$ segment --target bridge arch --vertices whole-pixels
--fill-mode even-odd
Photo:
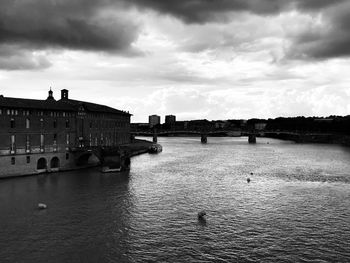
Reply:
[[[75,160],[77,166],[85,166],[89,165],[96,164],[100,163],[101,161],[97,154],[95,154],[92,152],[87,152],[83,153],[76,158],[76,162]]]

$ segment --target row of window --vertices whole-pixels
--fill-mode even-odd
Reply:
[[[20,115],[21,112],[23,116],[28,116],[34,114],[32,113],[37,113],[34,115],[41,116],[62,117],[74,117],[75,115],[76,114],[72,112],[68,112],[50,111],[35,111],[27,110],[9,109],[0,109],[0,115],[4,114],[5,115],[9,115],[16,116]]]
[[[10,126],[11,128],[15,128],[16,127],[16,123],[14,118],[11,118],[10,122]],[[29,118],[26,118],[25,123],[25,128],[28,129],[30,128],[30,124],[31,122]],[[69,120],[66,120],[65,125],[66,128],[69,128],[70,127],[70,123]],[[40,124],[41,128],[44,128],[44,120],[42,119],[40,119]],[[57,120],[53,120],[53,128],[57,128]]]
[[[20,115],[27,116],[32,115],[41,116],[62,117],[75,117],[76,113],[75,112],[55,111],[49,111],[33,110],[35,111],[20,109],[22,110],[14,109],[8,109],[0,108],[0,115],[9,115],[16,116]],[[105,118],[117,116],[113,114],[93,113],[78,112],[77,114],[80,116],[86,116],[89,118]]]
[[[16,135],[12,135],[10,136],[11,146],[11,150],[14,150],[16,142]],[[44,148],[45,136],[44,134],[40,134],[40,146]],[[30,135],[26,135],[26,148],[29,149],[30,145]],[[54,145],[57,144],[57,133],[53,134],[53,143]],[[66,134],[66,144],[69,145],[70,141],[70,135],[68,134]]]
[[[118,139],[117,137],[112,135],[113,134],[108,134],[104,136],[104,134],[97,135],[96,133],[94,137],[90,132],[89,136],[88,145],[84,145],[84,140],[80,140],[80,145],[81,147],[88,146],[96,146],[103,145],[110,146],[114,145],[120,142],[117,140],[122,140],[122,142],[126,142],[128,137],[128,135],[122,134],[118,134]],[[14,154],[16,150],[16,134],[15,136],[14,134],[10,136],[10,151]],[[45,144],[45,140],[47,136],[43,135],[45,134],[40,134],[40,149],[44,150]],[[30,143],[31,135],[26,135],[26,139],[25,146],[27,152],[31,151],[30,150]],[[57,139],[58,137],[56,133],[52,135],[53,141],[53,146],[57,145]],[[70,134],[66,134],[66,146],[70,145]]]
[[[102,122],[101,121],[97,122],[90,122],[89,125],[90,128],[96,127],[97,128],[99,127],[104,128],[123,127],[127,127],[127,123],[123,122],[106,121]],[[10,126],[11,128],[15,128],[16,126],[16,122],[14,118],[11,118],[10,122]],[[29,118],[26,118],[25,121],[25,126],[28,130],[30,128],[30,124],[31,122]],[[69,120],[66,120],[65,122],[65,126],[66,128],[70,128],[70,124]],[[44,128],[44,121],[41,117],[40,122],[41,129],[42,128]],[[57,128],[57,120],[53,120],[53,128]]]

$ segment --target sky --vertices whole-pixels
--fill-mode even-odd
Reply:
[[[60,89],[68,89],[70,98],[103,104],[132,113],[132,122],[147,122],[149,115],[158,114],[164,122],[164,115],[175,114],[178,120],[205,119],[211,120],[228,119],[271,118],[276,117],[350,115],[350,1],[346,0],[113,0],[0,0],[0,93],[6,97],[46,99],[48,89],[52,87],[55,98],[60,99]]]

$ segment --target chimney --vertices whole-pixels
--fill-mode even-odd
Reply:
[[[61,98],[62,100],[67,99],[68,99],[68,90],[66,89],[62,89],[61,92]]]

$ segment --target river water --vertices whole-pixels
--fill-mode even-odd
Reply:
[[[260,137],[256,145],[249,145],[246,138],[208,138],[208,144],[200,144],[200,138],[158,138],[163,147],[163,152],[156,155],[145,154],[132,158],[130,173],[101,174],[98,169],[94,169],[0,180],[0,262],[350,262],[350,148],[333,145],[299,144]],[[208,213],[205,221],[198,221],[197,212],[204,210]],[[39,211],[36,206],[40,202],[47,203],[48,209]],[[247,183],[248,176],[252,181]]]

